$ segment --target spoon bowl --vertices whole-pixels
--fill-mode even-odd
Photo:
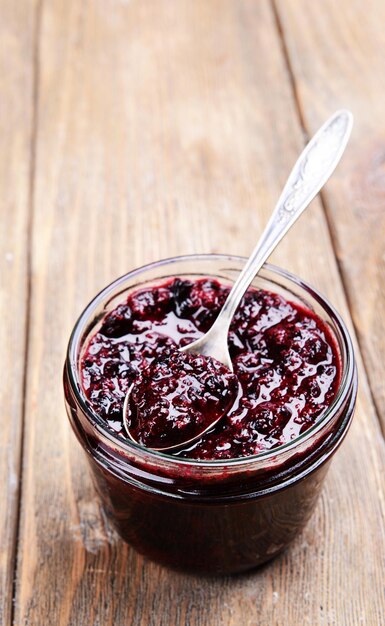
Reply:
[[[215,426],[220,419],[234,406],[240,388],[238,378],[221,363],[215,359],[183,352],[174,349],[168,349],[160,356],[145,364],[127,393],[124,408],[124,425],[132,440],[144,446],[157,450],[176,450],[193,442]]]
[[[192,444],[210,430],[215,427],[218,422],[223,418],[223,415],[219,415],[217,419],[212,422],[203,430],[199,432],[199,434],[183,442],[178,444],[160,447],[151,447],[152,451],[163,452],[176,452]],[[131,425],[128,418],[130,411],[130,400],[135,383],[132,383],[128,390],[124,400],[123,411],[123,425],[129,437],[134,443],[139,444],[139,442],[134,437],[131,431]]]

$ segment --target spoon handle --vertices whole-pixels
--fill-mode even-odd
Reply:
[[[347,110],[339,110],[318,130],[302,152],[291,173],[268,223],[254,250],[234,285],[216,321],[209,332],[213,339],[215,334],[223,340],[223,332],[226,336],[233,316],[245,292],[253,279],[277,245],[314,198],[331,175],[340,160],[348,141],[351,132],[353,121],[353,115]]]

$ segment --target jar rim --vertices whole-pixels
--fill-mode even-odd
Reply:
[[[152,450],[123,438],[106,427],[99,415],[93,410],[83,391],[78,370],[78,347],[91,314],[104,300],[108,302],[108,295],[129,279],[162,266],[168,267],[174,263],[194,260],[246,262],[246,257],[236,255],[214,254],[191,254],[171,257],[141,266],[119,277],[104,288],[92,299],[84,309],[75,324],[69,340],[65,364],[70,384],[76,399],[96,436],[106,444],[128,457],[134,453],[145,460],[171,464],[175,467],[181,466],[186,467],[218,470],[233,467],[243,467],[250,464],[254,465],[260,461],[267,462],[271,459],[284,458],[287,453],[295,452],[297,448],[317,435],[343,405],[349,392],[355,371],[353,345],[345,324],[337,311],[321,292],[296,275],[273,264],[265,263],[260,272],[262,276],[265,270],[293,283],[315,299],[336,325],[340,335],[340,346],[342,373],[337,393],[332,402],[312,427],[294,439],[271,449],[252,455],[227,459],[190,459]]]

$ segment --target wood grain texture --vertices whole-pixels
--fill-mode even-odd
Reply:
[[[1,78],[0,115],[0,135],[1,139],[0,164],[0,307],[1,314],[0,335],[2,366],[0,389],[0,611],[0,624],[9,625],[11,618],[15,551],[16,547],[23,404],[28,288],[28,237],[30,181],[31,162],[30,158],[33,109],[33,28],[34,4],[22,1],[17,4],[10,0],[0,2],[0,74]]]
[[[347,440],[334,460],[322,498],[308,527],[288,552],[261,570],[237,578],[207,579],[174,573],[147,561],[122,543],[111,530],[99,506],[79,447],[67,424],[62,400],[61,373],[66,343],[75,318],[94,293],[118,275],[142,263],[178,253],[217,251],[248,254],[304,141],[271,3],[227,0],[166,2],[53,0],[42,7],[39,52],[38,118],[32,252],[32,292],[22,504],[16,592],[15,624],[32,626],[50,623],[61,626],[190,624],[200,626],[224,625],[378,624],[383,615],[384,494],[382,482],[385,465],[384,447],[363,371],[356,420]],[[349,317],[322,207],[317,200],[277,251],[273,260],[315,283]]]
[[[309,3],[304,0],[289,2],[278,0],[277,5],[291,64],[293,69],[297,94],[306,127],[309,132],[315,129],[319,118],[342,106],[350,108],[355,116],[355,125],[351,143],[344,159],[345,167],[333,178],[324,195],[337,252],[366,366],[370,375],[371,387],[385,433],[385,361],[382,357],[385,350],[385,238],[385,120],[384,116],[385,98],[385,32],[383,26],[385,18],[385,3],[372,0],[362,3],[357,0],[343,0],[337,3],[330,1]]]

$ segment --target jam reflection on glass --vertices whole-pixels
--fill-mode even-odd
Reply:
[[[183,391],[178,407],[178,416],[204,415],[205,405],[213,422],[218,411],[225,412],[223,418],[197,441],[173,454],[194,459],[224,459],[249,456],[291,441],[312,426],[334,399],[340,380],[339,354],[334,338],[325,323],[311,311],[285,299],[280,295],[263,290],[250,289],[245,295],[234,317],[229,334],[229,348],[237,383],[227,369],[211,371],[213,359],[207,368],[200,362],[194,382],[200,389]],[[137,392],[143,394],[139,442],[154,447],[162,440],[161,423],[167,444],[172,446],[174,433],[184,441],[190,438],[175,429],[175,420],[151,421],[162,410],[167,410],[167,395],[177,388],[181,375],[176,349],[193,341],[209,330],[229,294],[229,287],[213,279],[190,280],[175,278],[163,283],[131,292],[125,303],[119,305],[105,317],[98,331],[91,337],[81,362],[82,383],[86,395],[93,408],[106,422],[106,426],[123,437],[127,437],[122,422],[122,409],[125,396],[133,381],[139,385]],[[164,394],[152,394],[148,382],[157,378],[164,387]],[[176,364],[174,377],[167,368],[170,359]],[[216,403],[209,405],[214,393]]]

